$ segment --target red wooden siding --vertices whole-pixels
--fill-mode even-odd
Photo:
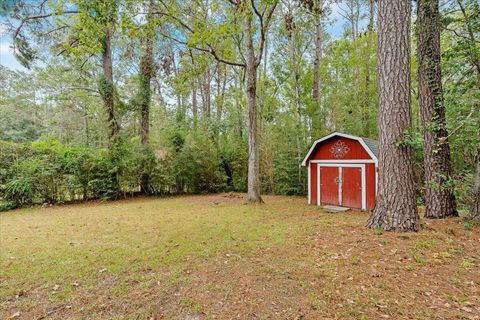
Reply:
[[[349,150],[341,160],[348,160],[361,159],[363,160],[368,159],[372,159],[368,153],[358,141],[346,138],[340,137],[334,137],[321,143],[320,143],[312,153],[309,160],[338,160],[334,156],[330,151],[330,150],[335,143],[340,140],[348,146]]]
[[[362,189],[361,176],[362,168],[354,167],[342,167],[342,201],[341,205],[346,207],[357,208],[362,209]]]
[[[317,164],[313,163],[311,163],[311,204],[317,204]]]
[[[339,205],[339,195],[338,191],[339,175],[339,167],[320,167],[320,185],[321,195],[320,199],[322,204]]]
[[[371,163],[372,164],[366,164],[366,205],[367,209],[372,209],[375,207],[376,191],[376,171],[375,164]]]

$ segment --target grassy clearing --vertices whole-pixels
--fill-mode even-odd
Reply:
[[[306,204],[304,199],[292,197],[266,197],[266,205],[245,205],[241,196],[235,195],[182,197],[167,199],[137,199],[125,201],[18,210],[0,214],[0,281],[0,318],[33,319],[41,317],[55,319],[222,319],[236,317],[243,319],[315,319],[322,318],[363,319],[394,318],[437,319],[479,319],[480,309],[480,250],[479,227],[465,226],[460,218],[443,221],[426,221],[424,230],[415,234],[382,233],[362,228],[368,214],[356,212],[332,215]]]

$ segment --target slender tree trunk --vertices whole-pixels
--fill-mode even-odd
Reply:
[[[246,89],[245,89],[248,108],[248,184],[247,197],[249,202],[263,202],[260,193],[259,160],[259,156],[258,133],[256,93],[257,73],[257,69],[258,65],[256,63],[251,24],[251,10],[250,5],[246,4],[244,11],[244,35],[246,50]]]
[[[217,86],[216,109],[216,131],[217,139],[220,132],[220,126],[223,112],[225,96],[226,85],[227,69],[225,65],[219,64],[217,67]]]
[[[185,111],[184,105],[183,94],[181,91],[177,91],[176,96],[177,103],[176,112],[176,119],[177,123],[183,123],[185,119]],[[173,54],[173,49],[171,49],[172,63],[172,65],[173,73],[175,77],[179,77],[180,75],[179,67],[177,65],[177,61],[176,63],[174,52]]]
[[[238,136],[241,138],[243,135],[244,122],[243,111],[239,99],[239,94],[242,90],[241,85],[242,82],[240,78],[240,75],[235,75],[234,78],[235,98],[235,109],[238,116],[237,117],[237,126]]]
[[[372,46],[373,46],[372,41],[374,28],[375,0],[369,0],[369,20],[366,45],[365,58],[365,85],[363,95],[363,110],[362,114],[363,128],[364,133],[366,136],[370,136],[371,128],[371,123],[368,122],[370,110],[370,85],[371,81],[370,70],[370,62]]]
[[[440,63],[440,17],[438,0],[417,0],[417,21],[418,39],[417,43],[419,95],[420,108],[424,134],[424,163],[426,191],[425,197],[426,203],[425,218],[444,218],[450,216],[458,216],[455,198],[451,184],[452,168],[446,123],[445,108],[443,102],[443,96]]]
[[[88,114],[85,108],[83,115],[84,120],[85,136],[85,146],[88,147],[90,143],[89,123],[88,118]]]
[[[194,78],[193,77],[191,84],[191,92],[192,106],[193,126],[195,131],[197,127],[198,114],[198,110],[197,91],[197,84],[198,80]],[[189,54],[191,59],[192,66],[195,66],[195,63],[194,56],[191,50],[189,50]]]
[[[104,105],[109,131],[108,138],[109,136],[110,146],[114,144],[117,135],[119,131],[119,126],[115,117],[114,108],[115,110],[114,93],[113,73],[112,58],[111,39],[111,35],[112,31],[106,28],[104,37],[102,43],[102,64],[103,74],[99,84],[100,87],[99,90],[101,94]]]
[[[419,218],[416,206],[412,147],[408,145],[406,134],[411,125],[410,42],[410,32],[411,2],[403,0],[378,0],[378,34],[379,110],[380,151],[379,160],[377,204],[367,223],[367,227],[377,227],[390,231],[416,231],[419,227]]]
[[[197,88],[195,79],[193,79],[192,84],[192,106],[193,124],[195,130],[197,126],[198,111],[197,92]]]
[[[155,83],[156,92],[158,96],[157,102],[159,103],[161,107],[165,110],[165,100],[162,93],[162,87],[161,82],[157,80]]]
[[[369,31],[373,31],[375,27],[375,0],[369,0],[369,20],[368,29]]]
[[[148,22],[147,31],[143,39],[144,52],[141,58],[140,65],[139,84],[140,82],[139,95],[141,118],[141,143],[144,160],[144,170],[141,177],[141,192],[146,194],[150,192],[149,181],[150,180],[149,171],[145,162],[149,151],[149,139],[150,123],[149,123],[151,99],[151,82],[153,75],[154,62],[153,59],[154,33],[152,29],[153,0],[150,0],[148,18]]]
[[[478,143],[477,148],[477,156],[476,167],[475,180],[473,188],[474,203],[471,209],[471,217],[475,220],[476,220],[480,221],[480,143]],[[479,123],[480,125],[480,120]]]
[[[317,23],[315,27],[315,50],[314,69],[314,73],[313,94],[312,95],[319,109],[321,108],[321,65],[322,53],[323,31],[323,27],[321,22],[321,18],[319,16]]]
[[[296,146],[297,160],[300,165],[301,160],[301,155],[302,151],[301,148],[302,126],[303,123],[302,118],[301,108],[300,77],[300,71],[299,60],[302,60],[298,51],[298,45],[296,41],[297,37],[297,31],[293,28],[291,31],[291,36],[289,37],[290,47],[291,64],[293,71],[292,73],[293,77],[295,98],[294,100],[295,108],[295,112],[297,116],[295,123],[296,135],[295,133]],[[298,164],[297,177],[297,181],[299,186],[301,185],[302,177],[302,168]],[[273,181],[272,183],[272,190],[273,188]]]
[[[209,67],[208,66],[203,76],[202,86],[201,90],[203,103],[203,114],[205,118],[210,122],[211,112],[211,72]]]

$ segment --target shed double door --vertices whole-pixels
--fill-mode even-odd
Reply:
[[[325,204],[336,205],[354,208],[362,208],[362,185],[361,181],[362,169],[359,167],[344,167],[320,166],[320,200],[321,204]]]

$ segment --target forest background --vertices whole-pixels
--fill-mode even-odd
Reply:
[[[111,199],[142,192],[159,195],[247,190],[248,154],[248,73],[241,65],[247,51],[241,20],[233,2],[212,0],[190,1],[51,0],[47,1],[7,1],[1,11],[0,23],[2,59],[0,69],[0,195],[2,209],[38,203],[57,203],[98,198]],[[376,139],[378,106],[376,10],[374,0],[308,1],[284,0],[273,6],[273,1],[261,1],[265,19],[252,19],[252,32],[258,65],[255,96],[258,110],[259,181],[262,193],[300,195],[306,194],[306,171],[299,164],[313,141],[333,131]],[[470,192],[478,159],[479,131],[479,75],[476,71],[475,60],[479,53],[480,5],[474,0],[440,1],[443,94],[454,173],[451,180],[460,210],[468,208],[474,200]],[[413,146],[418,205],[424,202],[423,136],[416,84],[417,59],[415,54],[416,38],[412,35],[412,125],[408,142]],[[14,55],[23,68],[12,62],[5,52]],[[414,14],[412,21],[413,35],[416,27]],[[268,16],[268,28],[261,32]]]

